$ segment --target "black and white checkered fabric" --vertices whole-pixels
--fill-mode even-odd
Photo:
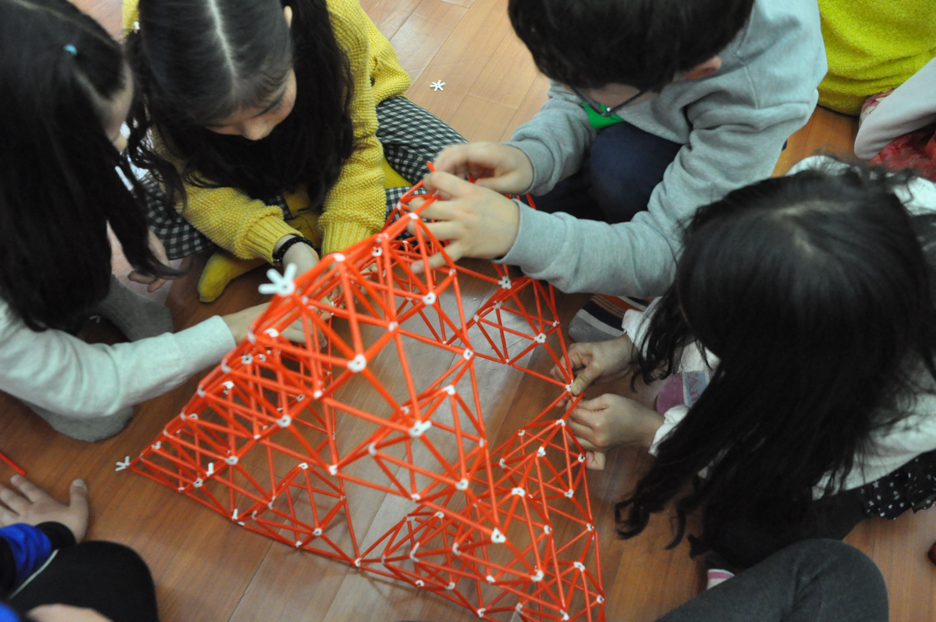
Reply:
[[[416,183],[429,173],[427,166],[444,147],[451,144],[467,142],[462,136],[431,113],[403,97],[393,97],[382,102],[377,106],[378,126],[376,136],[383,146],[385,157],[392,168],[404,178],[412,183]]]
[[[437,153],[449,144],[466,142],[463,137],[431,113],[403,97],[393,97],[377,105],[378,129],[375,135],[382,144],[387,161],[403,178],[413,183],[417,182],[428,173],[427,163],[433,160]],[[205,251],[213,251],[218,247],[208,238],[166,204],[166,197],[151,174],[137,171],[140,179],[148,190],[147,215],[150,227],[165,247],[168,259],[177,259]],[[409,187],[386,189],[386,213],[388,214]],[[266,205],[276,205],[282,209],[286,221],[292,217],[282,195],[265,198]]]
[[[174,207],[168,205],[167,196],[158,183],[149,172],[144,172],[141,176],[138,170],[138,177],[147,190],[147,219],[150,228],[163,244],[169,259],[178,259],[202,252],[217,249],[216,245],[207,237],[190,224],[175,211]]]

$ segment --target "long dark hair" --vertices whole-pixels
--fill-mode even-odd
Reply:
[[[31,330],[72,327],[77,318],[103,299],[109,288],[112,252],[106,231],[109,222],[132,266],[144,272],[164,276],[175,273],[158,262],[149,249],[147,223],[140,203],[146,194],[107,136],[102,124],[110,113],[109,104],[132,83],[119,45],[92,19],[66,0],[0,0],[0,91],[5,105],[0,120],[0,295]],[[128,191],[121,173],[131,182],[133,191]]]
[[[349,109],[353,86],[348,59],[336,41],[325,0],[288,0],[293,12],[292,26],[288,26],[279,0],[142,0],[139,4],[140,30],[127,36],[127,53],[144,96],[133,112],[133,124],[129,145],[135,163],[156,173],[176,202],[179,192],[184,199],[183,181],[199,187],[237,187],[256,199],[305,183],[312,202],[321,202],[354,149],[354,133]],[[210,132],[204,125],[269,101],[286,81],[290,68],[295,70],[298,91],[292,113],[259,142]],[[156,153],[146,136],[154,125],[174,154],[186,163],[180,175],[172,165]]]
[[[652,515],[677,497],[674,547],[684,535],[687,514],[702,509],[702,550],[718,539],[718,529],[729,519],[750,520],[779,529],[809,524],[814,489],[828,494],[840,488],[855,465],[855,454],[868,449],[870,435],[905,418],[914,393],[931,390],[936,346],[936,314],[931,293],[932,273],[918,234],[932,235],[933,222],[911,216],[893,190],[908,178],[859,166],[836,171],[809,170],[787,177],[769,179],[734,192],[697,212],[686,232],[675,280],[652,319],[638,368],[648,382],[672,372],[679,349],[696,341],[721,359],[710,384],[682,422],[660,443],[657,459],[630,497],[616,506],[620,534],[627,538],[642,532]],[[694,479],[707,466],[710,470],[705,479]]]

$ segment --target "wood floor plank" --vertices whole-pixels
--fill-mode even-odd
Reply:
[[[421,0],[361,0],[362,7],[385,37],[391,39],[420,4]]]
[[[401,66],[407,71],[414,83],[418,81],[423,72],[469,10],[463,7],[438,0],[422,0],[416,8],[394,34],[390,40],[396,51]]]
[[[488,141],[498,141],[503,134],[517,110],[469,95],[464,99],[449,121],[450,125],[471,142]]]
[[[785,174],[794,164],[807,157],[821,153],[827,153],[854,160],[853,147],[857,130],[857,119],[818,106],[807,124],[789,139],[787,147],[782,153],[774,171],[774,175]]]
[[[547,94],[549,87],[549,79],[539,72],[534,80],[507,126],[499,140],[504,141],[509,140],[516,128],[532,119],[540,109],[547,99]]]
[[[527,48],[513,32],[508,32],[503,39],[469,91],[470,95],[505,107],[518,109],[539,74]]]
[[[506,0],[475,0],[455,29],[418,77],[413,75],[413,85],[408,94],[411,100],[449,122],[502,41],[512,31],[506,17]],[[429,84],[439,80],[446,82],[445,91],[435,93]],[[478,110],[479,116],[487,113],[482,110]]]

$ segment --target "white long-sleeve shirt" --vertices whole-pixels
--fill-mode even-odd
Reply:
[[[160,395],[176,387],[194,373],[216,363],[236,345],[229,329],[222,319],[216,316],[178,333],[169,333],[135,342],[111,345],[89,344],[61,330],[32,331],[0,298],[0,390],[28,402],[60,414],[78,417],[95,417],[112,414],[123,408]]]

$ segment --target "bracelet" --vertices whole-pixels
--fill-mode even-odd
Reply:
[[[314,250],[314,245],[310,240],[302,236],[296,235],[286,241],[272,254],[273,264],[282,264],[286,252],[294,245],[298,243],[302,243],[307,245]]]

